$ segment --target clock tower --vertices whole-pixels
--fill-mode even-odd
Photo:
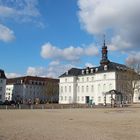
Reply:
[[[100,62],[100,63],[102,66],[107,65],[109,65],[107,64],[111,61],[109,61],[108,58],[107,52],[108,53],[107,47],[105,43],[105,35],[104,37],[104,42],[102,48],[102,58]]]

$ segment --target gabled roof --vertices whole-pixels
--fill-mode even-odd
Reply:
[[[6,77],[4,71],[5,70],[0,69],[0,78],[6,79]]]
[[[22,83],[26,84],[30,84],[32,80],[34,85],[35,83],[36,85],[35,81],[36,82],[40,84],[43,83],[43,84],[47,82],[56,83],[60,82],[59,81],[59,79],[56,79],[45,77],[29,76],[22,76],[24,77],[19,77],[7,79],[7,84],[24,84]]]
[[[109,62],[107,66],[106,64],[107,69],[105,70],[104,66],[105,68],[105,66],[101,65],[97,67],[93,67],[89,68],[89,67],[83,69],[73,68],[72,68],[60,76],[61,77],[76,76],[85,75],[89,75],[99,73],[111,72],[115,71],[113,72],[118,71],[123,71],[121,70],[126,71],[131,69],[129,68],[125,65],[113,62]],[[86,72],[87,70],[88,72],[88,73]]]

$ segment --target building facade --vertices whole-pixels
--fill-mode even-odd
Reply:
[[[18,102],[16,101],[23,103],[28,103],[30,101],[32,103],[52,101],[53,103],[54,101],[57,102],[58,100],[58,91],[59,93],[58,86],[59,80],[57,79],[48,78],[40,77],[28,76],[24,76],[26,77],[21,77],[9,79],[7,79],[6,92],[5,100],[12,100]]]
[[[59,103],[61,104],[65,104],[76,103],[83,104],[91,102],[95,104],[95,105],[107,103],[109,104],[113,101],[122,102],[128,102],[132,101],[132,92],[131,94],[132,86],[132,76],[130,75],[137,75],[133,70],[124,65],[112,62],[108,60],[107,52],[107,47],[104,42],[102,49],[102,58],[100,62],[100,66],[96,67],[93,67],[89,68],[89,67],[82,69],[73,68],[69,70],[60,76],[59,91]],[[114,94],[111,94],[112,91],[114,91]]]
[[[5,74],[3,70],[0,70],[0,102],[4,102],[5,100],[5,94],[6,82],[6,78]]]

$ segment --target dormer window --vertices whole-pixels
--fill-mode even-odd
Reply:
[[[107,65],[104,65],[104,70],[107,71]]]
[[[84,70],[82,70],[82,74],[84,74]]]
[[[87,68],[86,73],[87,74],[89,74],[89,70]]]
[[[95,71],[98,72],[98,68],[96,68]]]
[[[68,71],[67,70],[66,75],[68,75]]]
[[[91,73],[93,73],[93,69],[91,69]]]

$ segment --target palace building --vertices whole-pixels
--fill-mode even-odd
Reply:
[[[6,89],[5,100],[11,101],[12,100],[18,102],[25,103],[25,104],[29,102],[34,103],[38,102],[38,103],[42,101],[43,102],[58,102],[58,97],[59,87],[58,85],[59,81],[58,79],[54,79],[45,77],[29,76],[25,76],[23,77],[19,77],[15,78],[7,79]]]
[[[59,86],[59,103],[62,104],[67,104],[80,103],[78,104],[92,103],[96,105],[103,104],[110,104],[113,102],[121,103],[130,102],[133,100],[133,80],[136,76],[137,78],[137,73],[133,70],[129,68],[125,65],[112,62],[108,59],[108,52],[107,47],[104,40],[104,42],[102,48],[102,56],[99,67],[93,67],[89,68],[89,67],[82,69],[76,68],[72,68],[63,74],[59,77],[60,81]]]

